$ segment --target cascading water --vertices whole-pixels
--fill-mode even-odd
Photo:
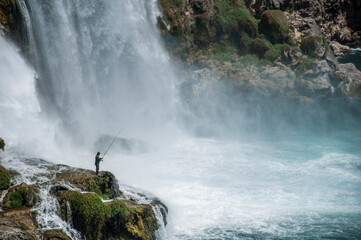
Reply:
[[[8,149],[0,161],[7,167],[21,170],[23,181],[31,181],[33,175],[41,176],[47,164],[39,162],[28,168],[25,163],[31,165],[28,159],[38,157],[75,166],[93,168],[93,156],[98,149],[92,149],[93,144],[103,134],[114,134],[123,126],[122,137],[136,139],[148,145],[147,149],[131,156],[110,151],[100,169],[111,170],[121,182],[150,191],[164,201],[171,211],[166,231],[159,234],[158,238],[167,239],[310,239],[335,238],[360,239],[361,219],[361,152],[359,145],[361,139],[359,130],[322,132],[322,135],[305,133],[302,128],[290,131],[283,129],[283,125],[278,126],[282,131],[276,135],[262,134],[256,139],[252,133],[266,129],[269,119],[250,102],[242,105],[226,97],[218,101],[205,93],[209,87],[204,83],[192,86],[191,90],[201,103],[196,110],[178,111],[180,106],[177,99],[177,77],[167,54],[162,46],[156,26],[156,18],[159,14],[155,0],[109,0],[51,1],[27,0],[34,40],[31,44],[36,71],[27,66],[14,48],[0,38],[0,78],[0,136],[7,140]],[[176,113],[188,112],[184,126],[206,136],[225,131],[232,134],[233,140],[207,139],[184,136],[172,141],[168,138],[178,134],[180,128],[175,123]],[[40,221],[46,227],[61,227],[76,240],[81,237],[64,221],[48,218],[51,214],[44,214]],[[49,186],[44,185],[44,198],[49,200],[37,210],[46,213],[54,202],[47,194]],[[226,88],[214,85],[211,90],[220,95],[229,93]],[[308,119],[307,124],[312,124],[315,117],[311,114],[304,116],[304,111],[296,116]],[[282,122],[282,115],[273,115],[272,123]],[[133,192],[123,185],[122,190],[132,196]],[[189,117],[194,111],[198,111],[198,115]]]
[[[161,44],[156,27],[156,20],[157,8],[156,1],[101,1],[97,0],[87,1],[28,1],[34,29],[36,65],[40,74],[37,84],[41,104],[44,111],[54,115],[54,119],[61,119],[63,129],[70,131],[82,139],[95,139],[98,134],[114,134],[123,126],[123,135],[129,135],[136,138],[154,135],[171,123],[172,113],[171,107],[174,102],[173,84],[175,77],[172,72],[168,57]]]

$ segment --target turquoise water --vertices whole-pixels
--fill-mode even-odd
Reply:
[[[115,171],[121,182],[146,189],[152,192],[168,205],[170,212],[166,239],[315,239],[361,239],[361,132],[339,132],[321,136],[313,135],[296,135],[271,140],[234,141],[230,142],[211,139],[185,139],[174,144],[168,151],[129,157],[120,160]]]
[[[338,58],[339,62],[342,63],[351,63],[355,64],[356,68],[361,71],[361,48],[356,48],[351,50],[353,51],[349,54],[343,57]]]

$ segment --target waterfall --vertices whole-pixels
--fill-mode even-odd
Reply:
[[[173,89],[175,79],[168,55],[163,48],[156,25],[156,18],[159,14],[156,1],[137,0],[117,1],[86,0],[74,1],[69,0],[61,1],[51,1],[29,0],[28,4],[31,17],[35,41],[33,48],[35,63],[39,76],[37,80],[37,88],[41,107],[50,119],[58,120],[63,132],[67,132],[79,142],[85,143],[89,139],[95,141],[99,134],[115,134],[121,127],[125,128],[123,134],[136,138],[155,135],[160,130],[171,126],[173,112],[172,105],[176,102]]]

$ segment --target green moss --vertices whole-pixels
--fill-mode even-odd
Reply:
[[[257,38],[253,40],[253,51],[258,57],[262,58],[268,50],[270,50],[272,46],[272,44],[267,41],[267,40],[259,38]]]
[[[281,49],[278,47],[272,46],[271,49],[270,49],[264,54],[264,58],[267,60],[272,62],[278,58],[281,54]]]
[[[109,199],[108,195],[104,194],[102,196],[103,201],[104,200],[109,200]]]
[[[323,51],[320,49],[324,47],[326,50],[326,38],[323,36],[307,36],[301,40],[301,48],[302,52],[310,56],[311,57],[318,57]]]
[[[11,179],[9,173],[6,169],[2,168],[0,168],[0,190],[4,190],[9,188],[10,187],[10,183]]]
[[[297,73],[303,73],[314,68],[315,68],[316,64],[314,59],[309,57],[305,57],[301,59],[301,60],[298,64],[295,69]]]
[[[164,0],[162,1],[163,7],[164,5],[168,7],[173,6],[179,7],[179,6],[183,5],[183,0]]]
[[[87,239],[91,240],[100,239],[112,239],[116,236],[115,238],[126,239],[151,239],[150,235],[155,233],[150,230],[155,230],[156,226],[156,220],[152,211],[149,215],[145,215],[142,208],[132,207],[128,206],[123,200],[114,200],[104,204],[99,196],[93,193],[87,193],[83,194],[75,191],[67,191],[61,194],[60,200],[62,211],[66,213],[66,204],[67,200],[70,203],[73,223],[75,228],[85,235]],[[147,221],[154,221],[150,222],[144,223],[143,218]],[[153,224],[154,229],[148,226]],[[61,215],[65,219],[66,214]],[[153,216],[153,218],[148,219],[149,216]]]
[[[1,137],[0,139],[0,148],[3,152],[5,149],[5,142]]]
[[[84,194],[74,191],[70,191],[66,193],[66,198],[69,202],[71,207],[74,226],[80,231],[89,239],[101,239],[101,230],[104,224],[105,219],[106,215],[105,207],[102,201],[98,195],[92,193],[88,193]]]
[[[249,11],[246,6],[243,0],[215,0],[214,5],[215,3],[215,11],[216,9],[215,17],[217,21],[221,24],[225,31],[237,30],[242,30],[242,29],[254,37],[258,35],[258,28],[257,21]]]
[[[253,46],[253,41],[252,37],[250,37],[247,33],[243,32],[240,33],[240,34],[239,49],[239,53],[242,54],[247,54],[251,52],[252,52]]]
[[[264,33],[267,37],[272,43],[284,43],[289,41],[289,29],[287,21],[287,19],[282,11],[278,10],[267,10],[263,12],[261,16],[261,20],[259,24],[259,28],[260,32]]]
[[[11,193],[9,200],[10,200],[10,207],[8,208],[17,208],[22,206],[25,205],[27,191],[25,187],[20,187],[22,188],[18,188],[15,192]]]
[[[211,48],[212,50],[210,57],[221,61],[229,61],[231,60],[233,55],[237,53],[237,49],[235,47],[231,46],[229,42],[225,41],[220,41],[220,42],[212,44]]]

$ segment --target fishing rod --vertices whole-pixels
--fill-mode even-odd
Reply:
[[[104,159],[104,157],[113,144],[120,134],[122,132],[123,128],[121,128],[117,135],[113,140],[112,142],[107,149],[103,155],[102,159],[103,157]]]

